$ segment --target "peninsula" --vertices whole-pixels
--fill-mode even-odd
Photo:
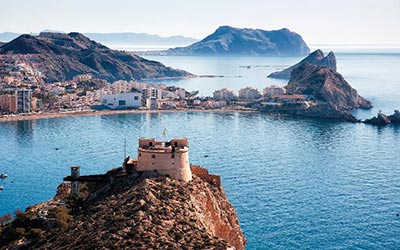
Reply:
[[[32,65],[34,73],[33,78],[39,78],[46,83],[58,82],[71,80],[76,76],[84,74],[90,74],[95,78],[109,81],[126,80],[133,80],[172,77],[187,77],[192,75],[186,71],[174,69],[166,66],[158,62],[145,59],[129,52],[113,50],[88,38],[82,34],[74,32],[68,34],[44,32],[37,36],[24,34],[0,47],[0,53],[2,61],[21,61],[21,63]]]
[[[14,220],[1,227],[0,249],[33,249],[232,249],[243,250],[246,240],[241,230],[235,210],[225,196],[219,176],[210,174],[207,169],[188,164],[188,142],[187,138],[176,138],[169,141],[159,141],[152,138],[140,138],[138,148],[138,158],[124,161],[123,167],[114,169],[103,174],[80,176],[80,167],[76,166],[71,167],[71,175],[64,178],[66,182],[60,185],[56,196],[49,201],[29,207],[26,212],[18,211]]]

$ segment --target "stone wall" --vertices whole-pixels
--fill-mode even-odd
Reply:
[[[205,181],[213,185],[215,185],[219,187],[221,187],[221,180],[220,176],[216,175],[209,174],[208,170],[199,166],[193,165],[190,166],[190,167],[192,174],[196,175],[197,176],[204,181]]]

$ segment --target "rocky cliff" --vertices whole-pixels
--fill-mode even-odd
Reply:
[[[308,63],[306,63],[292,70],[290,81],[286,87],[286,89],[288,94],[301,94],[306,95],[310,98],[315,99],[319,101],[328,103],[339,110],[348,110],[361,108],[362,109],[368,109],[372,107],[371,102],[358,95],[357,91],[349,85],[347,81],[339,73],[332,69],[327,67],[318,66]]]
[[[291,73],[293,70],[307,63],[313,64],[314,65],[327,67],[335,71],[337,70],[336,59],[336,58],[333,52],[329,52],[327,56],[324,56],[324,53],[320,50],[318,49],[310,54],[305,58],[298,63],[288,68],[281,71],[275,72],[267,76],[271,78],[286,79],[290,79]]]
[[[180,47],[167,50],[162,54],[171,55],[253,55],[276,56],[303,56],[309,54],[309,48],[300,35],[287,29],[284,29],[269,31],[258,29],[244,29],[227,26],[221,26],[212,34],[200,41],[186,47]]]
[[[104,79],[110,81],[168,77],[180,77],[191,76],[188,72],[167,67],[158,62],[145,59],[132,53],[114,50],[108,48],[90,39],[79,33],[72,33],[66,34],[45,32],[38,36],[26,35],[22,35],[1,47],[0,54],[34,54],[39,56],[40,63],[45,77],[45,82],[63,81],[72,79],[75,75],[91,73],[95,78]]]
[[[207,182],[194,175],[193,181],[187,183],[160,176],[153,172],[145,172],[124,178],[118,178],[110,184],[92,184],[81,187],[82,200],[68,200],[69,195],[59,194],[56,199],[65,199],[66,208],[50,209],[46,219],[42,218],[39,222],[35,215],[39,209],[28,209],[25,221],[21,223],[21,216],[8,225],[1,235],[1,249],[7,249],[11,246],[15,249],[243,249],[246,241],[240,228],[237,216],[234,209],[227,199],[221,186]],[[66,194],[70,188],[62,188]]]

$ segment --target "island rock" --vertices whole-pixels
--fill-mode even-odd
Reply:
[[[291,72],[295,69],[307,63],[313,64],[314,65],[327,67],[335,71],[337,70],[337,65],[336,58],[333,52],[329,52],[327,56],[324,56],[324,53],[320,50],[318,49],[310,54],[305,58],[298,63],[292,66],[281,71],[275,72],[268,75],[269,78],[288,79],[290,79]]]
[[[310,50],[300,35],[285,28],[284,29],[269,31],[259,29],[237,28],[226,26],[221,26],[212,34],[200,41],[186,47],[178,47],[161,52],[161,54],[168,55],[246,55],[255,56],[259,55],[268,56],[303,56],[308,54]]]

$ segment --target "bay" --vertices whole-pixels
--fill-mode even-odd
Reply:
[[[400,167],[398,163],[400,134],[400,126],[375,127],[364,124],[343,123],[320,120],[274,117],[258,113],[176,113],[127,114],[84,117],[72,117],[0,123],[0,172],[8,172],[9,178],[0,181],[5,190],[0,193],[0,215],[51,198],[55,193],[57,185],[62,182],[62,177],[69,174],[69,166],[80,165],[82,174],[100,173],[122,164],[124,139],[127,139],[128,154],[135,158],[138,137],[161,137],[165,127],[168,131],[168,138],[188,136],[190,147],[190,162],[208,168],[210,172],[221,175],[223,187],[236,210],[243,230],[248,241],[246,249],[397,249],[400,244],[400,207]],[[226,87],[236,90],[246,86],[252,86],[261,89],[270,84],[285,85],[285,81],[266,79],[269,73],[295,63],[301,58],[224,57],[150,57],[171,66],[181,68],[196,74],[212,74],[228,76],[221,78],[200,78],[168,81],[164,80],[159,82],[183,87],[189,90],[200,90],[201,95],[210,95],[214,89]],[[389,113],[400,108],[400,70],[400,54],[395,51],[351,51],[337,53],[339,71],[351,85],[374,104],[373,110],[354,112],[359,117],[370,117],[380,110]]]

